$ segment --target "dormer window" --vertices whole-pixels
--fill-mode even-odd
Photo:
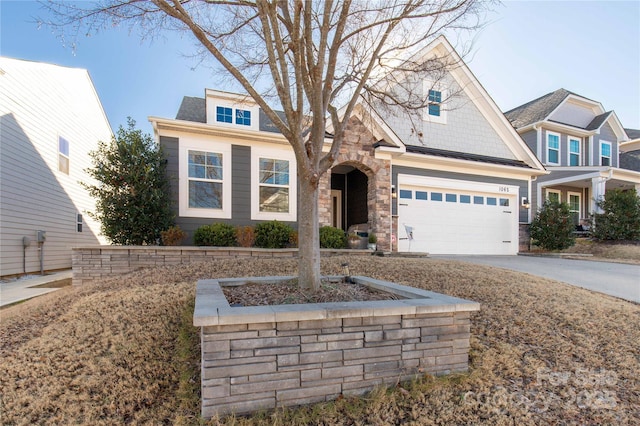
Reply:
[[[217,122],[228,123],[232,123],[233,114],[232,112],[232,108],[217,106],[216,111],[216,120]]]
[[[237,109],[236,110],[236,124],[241,125],[247,126],[251,126],[251,112],[247,110]]]

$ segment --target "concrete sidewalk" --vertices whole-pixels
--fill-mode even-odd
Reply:
[[[26,277],[0,282],[0,307],[8,305],[58,290],[60,288],[32,288],[40,285],[66,279],[72,278],[72,270],[60,271],[42,276],[40,275],[31,275]]]

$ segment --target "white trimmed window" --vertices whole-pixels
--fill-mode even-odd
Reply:
[[[560,161],[560,134],[555,133],[551,132],[547,132],[547,150],[546,148],[547,156],[547,163],[550,164],[559,165]]]
[[[215,105],[212,118],[216,124],[221,124],[226,126],[247,128],[248,129],[257,130],[257,108],[248,107],[242,106],[238,107],[231,105]]]
[[[424,92],[426,96],[427,106],[425,109],[423,116],[423,120],[435,123],[446,124],[446,117],[445,102],[447,94],[446,92],[432,82],[424,82]]]
[[[180,162],[179,166],[180,184],[180,191],[179,210],[180,216],[214,218],[231,218],[231,145],[194,140],[180,139]]]
[[[568,164],[570,166],[581,166],[581,140],[577,138],[573,137],[569,137],[568,140],[569,153]]]
[[[293,152],[289,151],[263,148],[252,148],[252,196],[251,211],[253,220],[266,220],[297,221],[296,207],[297,195],[297,179],[295,158]]]
[[[573,220],[573,224],[577,225],[580,223],[581,213],[581,193],[568,192],[568,198],[569,210]]]
[[[79,233],[83,232],[83,218],[82,214],[78,213],[76,215],[76,231]]]
[[[546,192],[546,198],[548,201],[561,202],[561,193],[559,190],[555,190],[547,189]]]
[[[70,155],[69,142],[65,138],[58,136],[58,150],[59,156],[58,154],[59,164],[59,171],[69,175],[70,165]]]
[[[603,166],[610,166],[612,165],[611,161],[611,157],[612,145],[610,142],[601,141],[600,144],[600,165]]]

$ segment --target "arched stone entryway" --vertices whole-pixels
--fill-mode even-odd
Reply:
[[[344,141],[333,168],[321,178],[319,214],[320,226],[340,224],[342,229],[347,230],[349,226],[359,223],[368,223],[368,229],[376,234],[378,250],[391,250],[391,189],[390,164],[389,160],[375,158],[374,137],[359,120],[352,118],[345,133]],[[340,220],[335,216],[338,200],[342,211]],[[336,191],[343,191],[339,195]]]

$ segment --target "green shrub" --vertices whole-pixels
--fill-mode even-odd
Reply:
[[[291,236],[294,231],[289,225],[274,220],[260,223],[255,226],[255,246],[263,248],[286,248],[290,242]]]
[[[606,192],[604,199],[597,202],[598,207],[602,209],[603,213],[593,215],[594,221],[594,228],[592,234],[593,238],[600,240],[640,240],[640,198],[635,191],[623,191],[618,189]]]
[[[341,249],[346,248],[347,240],[345,232],[341,229],[335,227],[329,226],[324,226],[319,229],[320,248]]]
[[[210,225],[204,225],[195,230],[194,237],[194,244],[197,246],[212,246],[227,247],[236,245],[236,230],[234,226],[223,223],[214,223]]]
[[[575,244],[575,239],[573,233],[575,226],[568,204],[554,201],[546,201],[533,220],[530,229],[530,234],[534,244],[548,250],[562,250],[570,247]]]

